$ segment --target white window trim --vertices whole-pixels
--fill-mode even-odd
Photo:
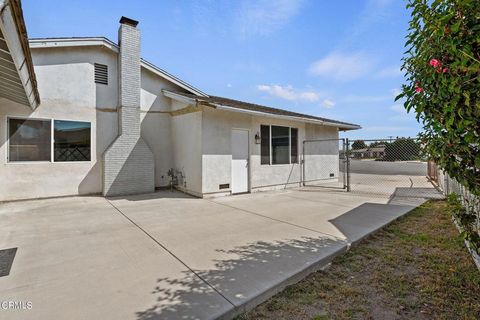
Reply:
[[[260,133],[261,131],[261,126],[268,126],[269,128],[269,164],[262,164],[261,161],[261,155],[260,158],[260,165],[263,166],[285,166],[295,164],[299,164],[298,143],[298,130],[300,130],[296,127],[293,127],[281,125],[269,124],[261,124],[260,127]],[[272,126],[285,127],[289,128],[289,136],[288,140],[289,146],[289,163],[281,164],[273,164],[272,151],[272,139],[273,141],[272,132]],[[291,150],[292,146],[291,141],[291,134],[292,128],[297,129],[297,162],[292,163],[291,154]],[[261,145],[260,143],[260,147],[261,149]]]
[[[5,160],[5,164],[12,165],[39,164],[59,163],[60,164],[80,164],[91,163],[93,158],[92,153],[92,122],[90,121],[79,120],[63,119],[45,118],[33,117],[11,116],[6,116],[6,126],[5,124],[6,132],[6,143]],[[46,121],[48,120],[50,121],[51,127],[50,141],[51,149],[50,160],[18,161],[10,161],[10,127],[9,119],[30,120]],[[54,120],[65,121],[84,122],[90,124],[90,160],[80,161],[54,161]]]

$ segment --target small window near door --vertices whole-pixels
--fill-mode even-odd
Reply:
[[[89,122],[54,120],[54,162],[80,161],[91,161],[91,126]]]
[[[261,126],[261,164],[270,164],[270,126],[262,125]]]
[[[36,161],[51,161],[51,120],[41,120],[19,119],[8,119],[9,135],[9,144],[8,161],[11,162]]]

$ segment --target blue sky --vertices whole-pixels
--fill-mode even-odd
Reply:
[[[295,0],[139,1],[77,1],[23,0],[23,9],[30,37],[101,36],[117,41],[118,18],[123,15],[140,21],[139,27],[142,32],[142,57],[207,93],[359,124],[364,128],[342,136],[360,138],[384,138],[390,136],[415,136],[421,128],[412,115],[405,112],[401,104],[394,102],[394,97],[403,82],[403,77],[399,69],[409,17],[402,0],[347,0],[343,1]]]

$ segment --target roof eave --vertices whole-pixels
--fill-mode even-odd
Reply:
[[[4,57],[1,61],[7,65],[2,67],[2,72],[1,91],[0,96],[10,100],[30,107],[34,110],[40,103],[40,96],[38,91],[36,78],[34,70],[24,21],[21,6],[19,0],[9,0],[11,1],[0,0],[0,41],[3,42],[7,49],[0,49]]]
[[[213,103],[207,101],[203,101],[204,103],[213,107],[220,110],[230,111],[233,112],[250,114],[254,115],[287,120],[300,121],[300,122],[318,124],[328,126],[336,127],[340,130],[353,130],[360,129],[360,126],[352,125],[342,124],[320,120],[312,119],[303,117],[299,117],[284,115],[280,115],[258,111],[244,109]],[[164,95],[175,100],[186,103],[197,103],[198,101],[202,101],[202,97],[196,98],[186,97],[186,96],[164,89],[162,91]]]
[[[78,38],[47,38],[29,39],[29,44],[32,49],[47,48],[69,47],[86,46],[103,46],[111,50],[116,53],[120,52],[117,44],[110,40],[106,38],[102,37],[80,37]]]
[[[245,113],[259,116],[263,116],[273,118],[297,121],[307,123],[317,124],[327,126],[335,127],[341,130],[353,130],[360,129],[360,126],[341,124],[333,122],[326,121],[318,119],[313,119],[304,117],[300,117],[285,115],[281,115],[264,112],[244,109],[228,106],[212,103],[210,103],[218,109],[223,110],[241,113]]]

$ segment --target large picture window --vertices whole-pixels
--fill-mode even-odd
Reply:
[[[293,128],[281,126],[273,126],[261,125],[261,164],[283,164],[298,163],[298,128]]]
[[[91,124],[87,122],[70,121],[45,119],[46,120],[8,118],[8,139],[9,143],[8,154],[8,162],[52,161],[57,162],[74,161],[91,161]]]
[[[91,133],[90,123],[86,122],[55,120],[54,123],[54,161],[58,162],[73,161],[90,161],[90,131]]]
[[[8,159],[10,162],[31,161],[50,161],[51,155],[51,120],[12,119],[12,118],[8,120],[9,136],[9,152]]]

